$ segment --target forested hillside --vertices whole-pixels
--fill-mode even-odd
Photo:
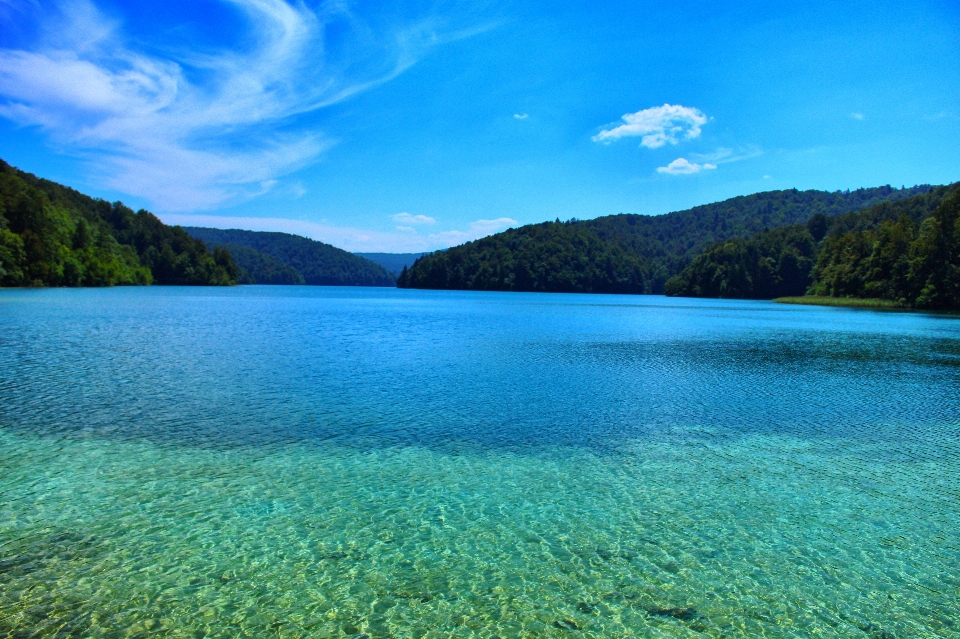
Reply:
[[[192,238],[180,228],[167,226],[146,210],[135,212],[118,202],[113,204],[84,195],[72,189],[18,170],[0,160],[0,286],[103,286],[133,284],[227,285],[236,283],[237,269],[226,250],[210,252],[202,242]]]
[[[267,284],[295,284],[357,286],[394,286],[397,277],[378,264],[325,243],[286,233],[237,230],[225,230],[196,227],[186,227],[186,231],[210,246],[229,250],[246,275],[240,274],[245,282]],[[241,246],[248,250],[237,250]]]
[[[214,247],[227,250],[239,268],[238,284],[298,285],[306,284],[303,276],[295,269],[270,255],[249,247],[236,244],[219,244],[213,243]]]
[[[818,222],[828,220],[819,213],[808,225],[791,225],[759,232],[748,239],[738,238],[717,243],[708,248],[676,276],[668,280],[665,286],[665,295],[672,296],[755,299],[771,299],[777,297],[804,295],[812,281],[811,273],[817,255],[817,246],[810,227],[816,227]]]
[[[585,221],[549,222],[522,227],[422,257],[399,277],[397,286],[415,288],[618,293],[663,293],[665,282],[692,261],[706,246],[730,238],[746,237],[763,229],[806,222],[815,213],[830,218],[878,203],[899,200],[930,191],[928,185],[898,190],[889,186],[845,192],[801,191],[775,191],[734,198],[726,201],[659,216],[623,214]]]
[[[905,307],[930,308],[960,308],[960,225],[957,220],[960,203],[960,184],[954,184],[903,200],[882,203],[830,219],[820,214],[812,216],[806,225],[794,225],[762,232],[747,239],[736,239],[717,243],[709,247],[678,275],[666,283],[666,294],[683,296],[763,299],[809,294],[832,297],[872,298],[888,300]]]

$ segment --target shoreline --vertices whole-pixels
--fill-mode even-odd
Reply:
[[[775,298],[772,302],[783,304],[809,305],[856,308],[895,310],[910,310],[910,309],[891,300],[872,298],[846,298],[819,296],[803,296],[799,297],[787,297]]]

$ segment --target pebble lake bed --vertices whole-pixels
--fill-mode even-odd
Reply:
[[[769,637],[960,638],[960,316],[646,296],[421,291],[374,288],[244,286],[219,289],[170,287],[0,291],[0,637]]]

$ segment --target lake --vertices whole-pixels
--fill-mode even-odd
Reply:
[[[0,290],[0,636],[7,637],[739,637],[960,637],[960,320],[957,316],[642,296],[486,293],[321,287]]]

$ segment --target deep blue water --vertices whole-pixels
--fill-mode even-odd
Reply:
[[[0,636],[477,636],[798,636],[960,637],[960,319],[956,316],[656,297],[452,292],[314,287],[152,288],[96,290],[2,290],[0,300]]]

